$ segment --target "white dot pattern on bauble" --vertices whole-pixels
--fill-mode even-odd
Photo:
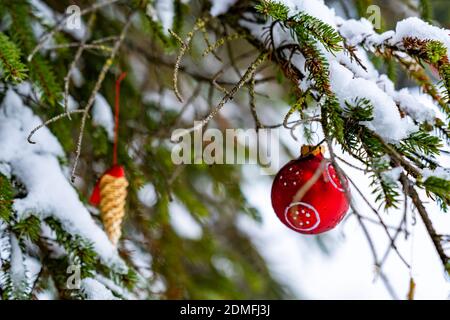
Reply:
[[[294,229],[300,231],[310,231],[315,229],[319,226],[320,222],[320,216],[318,212],[315,207],[307,203],[303,202],[294,202],[289,205],[285,210],[285,218],[288,224]],[[298,210],[292,211],[289,210],[294,207],[302,207],[301,212],[300,214]],[[294,220],[299,222],[294,225],[290,219]],[[314,222],[314,217],[316,221]]]

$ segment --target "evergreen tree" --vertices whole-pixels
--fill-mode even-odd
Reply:
[[[271,272],[250,234],[239,225],[242,217],[261,223],[261,213],[251,205],[243,190],[246,166],[209,164],[177,165],[172,162],[172,131],[182,127],[194,131],[193,120],[201,120],[199,127],[214,127],[223,132],[228,128],[281,128],[286,136],[302,131],[301,142],[324,145],[340,179],[349,167],[362,171],[371,180],[371,190],[362,190],[349,174],[351,211],[364,231],[369,220],[356,204],[356,195],[368,204],[377,223],[385,229],[392,251],[405,260],[395,244],[399,233],[409,234],[408,222],[415,214],[423,222],[446,273],[450,274],[449,235],[437,232],[424,198],[437,202],[444,213],[450,204],[450,171],[444,167],[449,145],[450,92],[449,31],[436,26],[429,1],[419,1],[415,10],[423,19],[409,18],[398,22],[389,30],[375,30],[365,17],[370,0],[345,1],[351,10],[342,18],[329,8],[340,1],[309,0],[304,2],[268,0],[253,1],[189,0],[78,1],[74,8],[73,1],[5,0],[0,3],[0,294],[3,299],[133,299],[292,298],[295,294]],[[120,103],[117,160],[125,169],[129,186],[121,238],[117,247],[107,239],[98,209],[89,204],[89,196],[97,179],[111,166],[114,149],[114,99]],[[398,208],[405,208],[401,224],[392,233],[383,217]],[[374,251],[374,262],[387,285],[382,269],[383,262]],[[126,71],[117,97],[116,79]],[[298,157],[284,144],[284,153],[291,157]],[[321,248],[323,236],[312,239]],[[373,239],[365,232],[371,248]],[[417,90],[399,88],[413,85]]]

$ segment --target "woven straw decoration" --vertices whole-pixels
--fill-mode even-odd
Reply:
[[[101,217],[107,234],[111,242],[116,246],[121,236],[121,227],[124,215],[125,215],[125,206],[126,202],[128,181],[125,177],[117,177],[107,174],[105,174],[100,181],[100,196],[101,194],[100,203]]]

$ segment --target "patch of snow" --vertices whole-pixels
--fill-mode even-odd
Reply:
[[[118,285],[113,281],[101,275],[97,274],[95,278],[96,281],[102,285],[104,285],[106,289],[117,294],[127,300],[132,300],[136,299],[134,297],[129,291]],[[112,299],[106,298],[102,300],[110,300]],[[115,297],[111,298],[114,299],[118,299]]]
[[[9,164],[5,163],[0,163],[0,173],[2,174],[9,179],[11,178],[11,168]]]
[[[165,109],[172,110],[178,110],[178,111],[182,108],[183,104],[176,97],[172,90],[171,90],[166,89],[161,92],[155,92],[153,91],[145,92],[142,99],[144,103],[152,103],[158,105],[159,105]]]
[[[369,80],[377,78],[379,75],[378,71],[374,67],[370,61],[366,51],[362,50],[357,50],[355,54],[364,66],[366,70],[358,63],[355,63],[354,59],[347,54],[347,52],[341,51],[336,54],[336,60],[354,73],[355,76]]]
[[[412,94],[408,88],[404,88],[398,91],[396,91],[394,87],[394,83],[385,75],[381,75],[377,82],[379,87],[385,91],[388,95],[392,97],[394,101],[398,104],[401,110],[402,110],[413,119],[419,122],[425,122],[434,123],[436,116],[436,114],[432,108],[418,100],[416,96]]]
[[[403,39],[407,37],[413,37],[418,38],[422,40],[436,40],[442,42],[447,48],[447,55],[450,56],[450,40],[449,31],[432,25],[416,17],[411,17],[397,23],[395,32],[395,36],[392,40],[392,43],[397,43],[402,42]]]
[[[40,0],[32,0],[31,3],[37,11],[36,14],[48,24],[51,25],[55,25],[57,21],[60,21],[64,17],[66,13],[63,15],[56,13],[47,4]],[[80,19],[79,24],[76,28],[68,27],[70,23],[66,23],[63,30],[71,35],[78,40],[81,40],[85,35],[87,31],[87,28],[82,19]],[[48,40],[52,42],[51,38]],[[73,14],[71,11],[69,14]]]
[[[147,279],[153,276],[154,274],[151,268],[152,266],[152,262],[153,258],[150,253],[143,250],[133,242],[129,240],[124,240],[123,244],[127,251],[130,256],[133,266],[135,266],[139,273],[143,277]]]
[[[37,300],[56,300],[59,298],[57,297],[56,297],[54,293],[49,290],[40,290],[35,293],[35,295]]]
[[[217,16],[226,13],[229,9],[232,6],[238,1],[236,0],[213,0],[211,1],[212,5],[210,10],[210,14],[213,16]]]
[[[36,9],[36,15],[47,23],[52,25],[56,22],[55,19],[55,15],[53,11],[48,5],[43,2],[39,0],[31,0],[30,2],[32,6]]]
[[[174,11],[174,1],[161,0],[157,0],[155,6],[156,14],[163,27],[163,32],[168,35],[168,30],[172,28],[175,14]]]
[[[13,288],[19,292],[27,292],[28,290],[29,279],[28,278],[28,273],[25,266],[25,257],[20,248],[19,243],[16,237],[13,233],[10,233],[10,242],[11,248],[10,246],[11,251],[10,258],[10,275]]]
[[[9,234],[7,230],[7,225],[1,219],[0,224],[0,275],[1,275],[2,270],[1,268],[3,259],[4,260],[9,259],[10,251],[10,247]],[[1,276],[0,279],[2,278]]]
[[[92,110],[93,123],[100,126],[104,128],[110,141],[114,141],[114,117],[110,106],[104,96],[98,93],[96,95],[94,104]]]
[[[84,82],[84,78],[79,68],[78,67],[74,67],[71,72],[71,79],[76,87],[80,87],[82,86]]]
[[[399,104],[401,109],[403,110],[415,120],[422,122],[426,121],[430,123],[434,123],[436,116],[435,112],[430,108],[423,104],[419,101],[409,92],[408,88],[402,88],[397,94],[395,99]]]
[[[422,171],[422,173],[424,180],[428,179],[430,177],[435,177],[450,181],[450,168],[447,168],[439,167],[434,170],[427,168]]]
[[[30,93],[34,93],[32,84],[28,81],[25,81],[15,86],[15,90],[21,95],[22,95],[26,96],[32,94]],[[36,97],[39,99],[42,97],[39,95]]]
[[[346,101],[350,103],[354,101],[358,98],[365,98],[371,101],[374,108],[373,113],[373,120],[363,122],[369,129],[373,130],[388,142],[396,142],[407,137],[413,132],[417,130],[416,126],[408,122],[408,118],[401,118],[400,114],[396,105],[392,99],[373,82],[362,78],[355,78],[352,72],[340,64],[335,61],[331,61],[330,66],[330,77],[332,89],[336,94],[341,105],[345,105]]]
[[[401,167],[396,167],[392,169],[387,171],[382,172],[381,175],[385,182],[394,183],[398,181],[403,170],[403,168]]]
[[[196,240],[201,239],[203,232],[201,227],[198,223],[191,215],[181,204],[176,201],[172,201],[169,206],[170,219],[170,223],[174,230],[179,236],[187,239]]]
[[[211,261],[216,270],[223,274],[225,276],[231,278],[236,276],[237,272],[236,268],[233,263],[232,261],[225,257],[221,256],[212,256]]]
[[[151,207],[156,203],[157,199],[157,197],[154,185],[150,183],[148,183],[144,185],[138,190],[138,198],[141,203],[145,206],[147,207]]]
[[[77,101],[70,95],[68,97],[68,103],[67,101],[68,106],[67,106],[69,111],[72,111],[78,109],[79,105]]]
[[[370,48],[383,44],[387,40],[394,38],[395,32],[391,30],[385,32],[381,34],[379,34],[375,31],[371,22],[364,18],[357,20],[353,19],[345,20],[339,17],[336,17],[339,33],[345,38],[347,43],[353,46],[357,46],[363,43]]]
[[[86,278],[81,280],[81,289],[86,296],[88,300],[117,300],[117,299],[108,288],[97,280],[92,278]]]
[[[336,22],[334,9],[329,7],[325,4],[323,0],[282,0],[277,2],[282,3],[288,7],[290,12],[289,13],[290,15],[294,15],[300,12],[303,12],[313,16],[330,25],[331,26],[336,27]]]
[[[364,18],[362,18],[359,20],[352,19],[348,20],[343,20],[339,28],[340,33],[346,40],[349,45],[354,46],[358,45],[370,36],[373,36],[375,33],[372,23]]]

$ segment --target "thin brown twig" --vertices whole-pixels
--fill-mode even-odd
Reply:
[[[180,102],[183,102],[183,99],[179,90],[178,85],[178,71],[181,65],[181,61],[184,55],[189,48],[191,42],[194,36],[197,31],[203,29],[208,19],[199,18],[195,24],[193,29],[188,33],[186,38],[184,42],[174,31],[169,29],[169,33],[179,42],[181,46],[175,64],[173,75],[173,88],[176,96]]]
[[[325,123],[323,123],[323,129],[325,137],[326,142],[328,147],[332,164],[335,169],[340,182],[343,187],[346,196],[350,206],[356,217],[358,222],[362,229],[366,239],[369,245],[370,250],[372,254],[377,273],[382,281],[386,289],[389,293],[394,299],[398,299],[397,295],[393,289],[389,281],[382,271],[379,267],[379,261],[378,256],[373,240],[370,235],[366,226],[358,210],[354,204],[347,184],[345,182],[345,174],[338,164],[336,160],[334,151],[331,139],[327,130],[327,127]]]
[[[402,233],[409,234],[408,230],[404,227],[403,226],[399,226],[387,225],[386,223],[386,227],[394,231],[398,231]],[[364,216],[366,215],[360,215],[362,219],[363,219],[374,224],[381,225],[381,224],[378,219],[374,219],[370,217]]]
[[[400,234],[401,226],[405,226],[406,229],[406,222],[408,211],[408,198],[406,190],[404,190],[404,205],[403,216],[398,229],[397,229],[392,237],[392,243],[394,243]],[[390,252],[390,246],[386,251],[380,263],[381,267],[384,264],[388,257]],[[408,264],[409,269],[411,269],[411,263]],[[407,232],[406,235],[408,234]]]
[[[255,74],[252,74],[251,78],[248,85],[249,91],[249,104],[251,113],[255,123],[256,129],[257,130],[261,129],[259,128],[264,128],[264,124],[263,126],[260,121],[256,110],[255,87]]]
[[[118,38],[114,44],[113,48],[108,58],[105,62],[101,70],[96,83],[93,89],[86,105],[84,108],[84,113],[81,121],[80,132],[78,138],[75,159],[71,174],[71,181],[74,182],[75,178],[75,174],[78,162],[81,152],[81,147],[83,139],[85,125],[90,110],[95,100],[96,95],[100,88],[106,75],[110,68],[123,40],[128,29],[131,24],[132,19],[131,18],[133,14],[130,14]]]
[[[444,267],[444,269],[450,276],[450,258],[446,254],[441,242],[441,237],[436,231],[430,218],[428,213],[421,200],[416,190],[412,184],[403,172],[400,176],[400,180],[413,203],[419,213],[420,216],[430,237],[440,259]]]
[[[386,152],[400,164],[401,164],[404,169],[414,177],[416,178],[421,177],[422,174],[421,174],[420,170],[403,157],[389,144],[379,135],[371,130],[371,135],[378,139],[378,140],[383,146]]]
[[[71,42],[73,43],[62,44],[46,47],[47,50],[53,50],[71,48],[78,47],[82,46],[80,42]],[[90,49],[109,52],[113,49],[111,47],[99,44],[95,44],[91,43],[89,44],[84,44],[84,49],[86,50]]]
[[[359,167],[358,166],[351,163],[341,157],[340,157],[336,155],[335,155],[338,160],[339,160],[348,166],[352,168],[360,171],[365,173],[369,172],[367,170]]]
[[[31,52],[27,58],[27,61],[31,61],[36,53],[43,47],[47,40],[51,37],[57,32],[63,29],[68,20],[73,16],[70,14],[64,16],[59,23],[58,23],[50,30],[42,36],[38,43],[35,47]],[[115,3],[120,0],[106,0],[108,1],[92,4],[91,6],[80,11],[80,17],[86,14],[97,10],[101,8]]]
[[[74,58],[69,67],[67,74],[64,79],[64,108],[66,113],[69,120],[71,120],[71,119],[68,107],[69,90],[70,82],[70,78],[74,69],[80,58],[84,49],[85,49],[85,45],[88,39],[90,34],[90,30],[92,27],[95,20],[95,14],[91,14],[91,15],[88,22],[88,27],[86,33],[81,42],[79,47],[78,48]]]
[[[395,243],[396,238],[398,234],[397,233],[395,237],[392,237],[388,229],[388,227],[385,223],[378,211],[374,208],[370,202],[364,195],[362,192],[350,177],[347,176],[347,178],[361,197],[362,197],[364,201],[374,213],[377,217],[385,232],[388,237],[390,242],[389,246],[396,252],[398,256],[405,265],[409,268],[410,266],[406,259],[402,256]],[[379,268],[381,269],[381,267],[386,258],[387,257],[383,257],[379,264]]]
[[[213,118],[214,118],[227,102],[232,99],[239,89],[240,89],[245,85],[257,68],[265,59],[267,55],[266,53],[261,53],[250,65],[243,76],[235,86],[226,94],[222,98],[218,104],[210,111],[206,117],[201,120],[199,124],[192,127],[181,134],[184,135],[199,129],[203,127]],[[174,138],[177,142],[179,137]]]
[[[27,141],[31,144],[35,144],[36,142],[32,140],[31,139],[34,134],[39,130],[44,127],[45,127],[54,122],[62,118],[67,117],[68,117],[68,114],[80,113],[84,113],[84,110],[82,109],[77,109],[79,110],[74,110],[62,113],[56,116],[49,119],[33,129],[30,133],[28,137],[27,136]]]

